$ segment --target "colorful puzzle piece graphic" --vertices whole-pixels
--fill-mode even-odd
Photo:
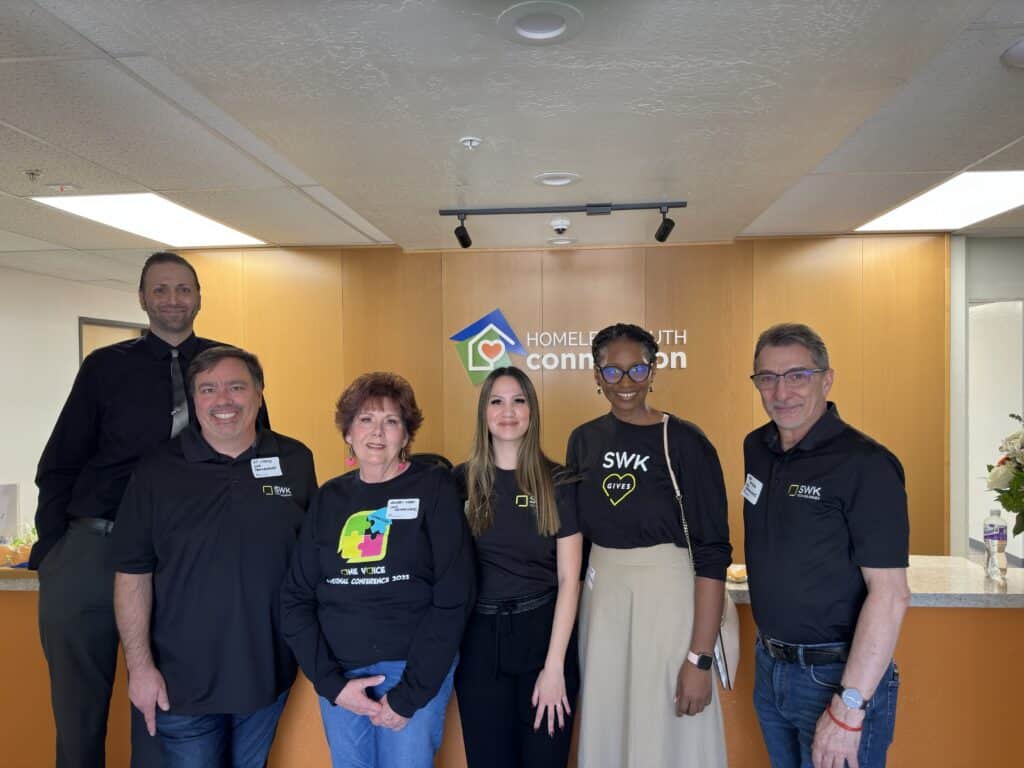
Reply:
[[[339,538],[338,553],[349,563],[373,562],[382,560],[386,556],[387,544],[390,532],[391,521],[387,519],[387,512],[386,508],[359,511],[350,516],[346,521]]]

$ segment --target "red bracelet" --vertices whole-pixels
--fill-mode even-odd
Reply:
[[[838,726],[844,730],[851,732],[859,732],[863,730],[863,725],[855,727],[851,726],[836,718],[832,713],[829,704],[826,708],[826,712],[831,720]]]

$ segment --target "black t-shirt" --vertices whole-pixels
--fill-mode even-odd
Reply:
[[[668,543],[686,546],[674,490],[665,464],[662,423],[642,426],[626,423],[608,414],[576,428],[570,436],[567,451],[567,464],[571,471],[583,475],[577,493],[578,520],[584,536],[597,545],[608,548],[636,548]],[[700,429],[693,424],[673,416],[669,422],[669,451],[680,487],[691,537],[695,548],[694,559],[697,576],[723,580],[731,558],[726,497],[720,464],[714,448]]]
[[[303,670],[321,696],[333,701],[346,683],[345,671],[386,660],[408,662],[400,683],[388,693],[389,705],[400,715],[410,717],[436,695],[456,655],[465,623],[472,606],[474,583],[471,540],[455,484],[450,471],[413,462],[401,475],[382,483],[363,483],[357,470],[328,481],[320,489],[311,506],[282,591],[283,630]]]
[[[897,458],[883,446],[843,422],[831,402],[826,412],[800,442],[784,453],[775,424],[770,422],[746,436],[744,444],[746,479],[744,490],[745,545],[752,610],[759,630],[769,637],[796,644],[851,641],[867,591],[860,568],[904,568],[908,566],[909,528],[903,468]]]
[[[492,498],[493,524],[475,539],[478,570],[478,599],[493,602],[507,601],[544,592],[558,587],[556,540],[578,533],[575,505],[575,482],[556,484],[555,491],[560,527],[556,536],[542,536],[537,529],[535,500],[518,489],[515,480],[515,471],[496,468]],[[465,499],[465,465],[461,465],[454,470],[460,490]]]
[[[249,713],[273,702],[294,680],[297,667],[280,631],[279,591],[308,503],[317,486],[312,455],[302,443],[267,430],[260,430],[255,447],[233,459],[213,451],[194,424],[139,463],[122,500],[112,538],[116,571],[134,574],[153,573],[151,638],[154,661],[165,679],[172,714]]]

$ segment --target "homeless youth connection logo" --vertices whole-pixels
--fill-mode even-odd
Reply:
[[[500,309],[495,309],[450,337],[455,344],[456,351],[473,384],[479,384],[496,368],[514,364],[509,354],[524,357],[526,370],[593,370],[590,345],[598,330],[544,330],[526,332],[526,341],[530,348],[524,346]],[[687,330],[664,329],[651,331],[662,350],[657,354],[657,368],[687,368],[686,352],[678,347],[686,344]]]

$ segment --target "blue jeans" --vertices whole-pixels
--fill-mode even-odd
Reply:
[[[817,721],[831,701],[833,694],[841,690],[841,679],[846,663],[812,665],[774,660],[757,641],[755,652],[755,682],[753,699],[772,768],[811,768],[811,749]],[[866,709],[858,754],[859,768],[881,768],[885,765],[887,748],[892,742],[900,674],[894,664],[890,663]]]
[[[177,715],[156,710],[157,734],[162,742],[164,759],[162,768],[264,768],[280,717],[290,692],[286,690],[270,705],[248,714]]]
[[[415,712],[403,729],[397,732],[373,725],[367,716],[357,715],[320,696],[320,708],[330,752],[333,768],[432,768],[434,755],[442,740],[446,708],[452,692],[455,662],[449,670],[437,694],[423,707]],[[383,661],[349,671],[346,677],[355,678],[385,675],[383,683],[366,690],[372,698],[379,699],[399,682],[406,665],[406,661]]]

